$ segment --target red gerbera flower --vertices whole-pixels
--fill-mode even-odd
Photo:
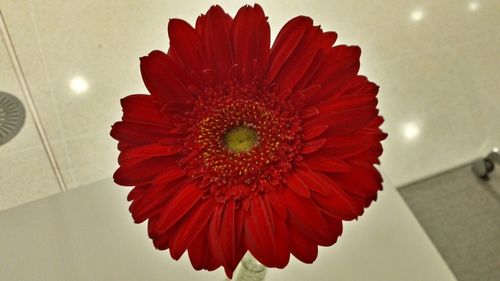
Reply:
[[[212,270],[223,266],[229,278],[247,250],[266,267],[283,268],[288,264],[290,253],[305,263],[312,263],[317,257],[318,246],[331,246],[342,233],[342,221],[358,218],[382,188],[382,178],[374,166],[382,152],[381,141],[387,136],[379,128],[383,121],[376,110],[378,86],[358,74],[360,50],[357,46],[333,46],[337,36],[335,32],[323,32],[309,17],[299,16],[286,23],[270,48],[270,28],[262,8],[256,5],[242,7],[233,19],[218,6],[211,7],[207,13],[198,17],[194,28],[181,19],[170,19],[168,26],[170,45],[168,52],[154,51],[141,59],[141,71],[144,82],[151,95],[137,94],[122,98],[123,118],[113,126],[111,134],[118,142],[120,167],[113,176],[117,184],[134,187],[128,197],[131,202],[130,210],[136,223],[148,220],[148,230],[155,247],[161,250],[169,249],[172,258],[179,259],[187,249],[193,268]]]

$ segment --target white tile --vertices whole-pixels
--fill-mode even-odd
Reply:
[[[118,155],[118,151],[116,148],[116,141],[109,136],[109,132],[105,132],[100,134],[90,134],[86,136],[67,140],[69,155],[72,164],[74,168],[74,174],[76,186],[80,186],[100,180],[108,178],[111,178],[114,171],[118,166],[117,159]]]
[[[70,151],[65,141],[60,140],[58,141],[50,141],[51,148],[56,159],[57,164],[60,171],[63,177],[66,188],[70,189],[79,186],[75,178],[75,173],[73,168]]]
[[[71,166],[68,158],[66,144],[62,141],[64,138],[64,133],[62,130],[62,121],[63,117],[60,116],[53,93],[53,89],[49,79],[45,61],[42,55],[37,34],[38,32],[33,19],[29,1],[22,0],[20,1],[2,1],[1,8],[7,24],[9,31],[12,40],[33,98],[36,107],[45,132],[54,152],[65,183],[69,186],[75,186],[72,174]],[[19,44],[19,42],[24,42],[27,44]]]
[[[0,188],[0,211],[7,209],[60,192],[58,184],[42,146],[38,146],[23,150],[19,150],[16,152],[0,154],[0,177],[1,181]]]
[[[26,114],[24,126],[18,134],[8,142],[0,146],[0,211],[20,205],[59,192],[59,187],[49,161],[46,155],[29,110],[26,108]],[[11,93],[21,100],[22,104],[26,104],[23,94],[16,79],[16,75],[11,65],[8,53],[3,41],[0,40],[0,91]]]
[[[40,140],[39,138],[31,116],[26,106],[23,94],[17,81],[16,75],[11,65],[8,52],[3,42],[0,37],[0,67],[1,71],[0,80],[0,91],[12,94],[20,100],[24,104],[26,115],[24,125],[16,137],[3,145],[0,145],[0,154],[2,154],[18,150],[32,147],[40,145]]]
[[[374,73],[381,86],[380,105],[386,120],[384,127],[389,132],[389,137],[384,144],[385,152],[382,158],[383,166],[389,176],[398,187],[408,183],[464,163],[478,157],[478,150],[485,138],[498,136],[498,132],[493,132],[482,119],[495,118],[499,112],[492,111],[486,112],[481,109],[489,104],[477,98],[482,89],[475,83],[471,83],[467,67],[457,63],[462,54],[454,49],[446,48],[423,57],[404,59],[385,64]],[[418,127],[419,132],[418,136],[408,139],[406,126]]]

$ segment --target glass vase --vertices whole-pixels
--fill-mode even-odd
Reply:
[[[238,268],[236,277],[232,280],[239,281],[264,281],[267,272],[267,268],[259,262],[248,252],[243,258],[240,263]]]

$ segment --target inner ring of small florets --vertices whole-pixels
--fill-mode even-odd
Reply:
[[[185,144],[184,158],[181,162],[188,175],[202,179],[202,186],[207,186],[213,183],[220,187],[210,193],[222,193],[237,197],[246,194],[236,194],[235,188],[238,184],[253,185],[247,191],[261,188],[262,179],[272,185],[278,184],[289,171],[294,156],[298,153],[301,143],[301,121],[292,105],[279,99],[265,87],[260,88],[253,84],[243,86],[233,83],[227,83],[220,87],[206,90],[204,99],[196,102],[194,110],[189,114],[192,128]]]

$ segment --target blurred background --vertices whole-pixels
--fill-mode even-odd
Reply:
[[[382,128],[390,135],[384,143],[381,170],[389,188],[399,191],[394,200],[406,200],[399,208],[409,208],[408,219],[423,229],[458,280],[500,280],[499,233],[499,195],[500,177],[494,171],[487,182],[476,178],[468,166],[472,161],[487,156],[495,146],[500,146],[500,0],[409,0],[291,1],[259,1],[269,18],[273,39],[286,20],[300,14],[308,15],[326,31],[335,30],[338,34],[337,44],[359,45],[362,49],[360,73],[380,85],[379,107],[386,120]],[[169,18],[182,18],[192,23],[213,4],[219,3],[231,16],[244,4],[254,4],[241,1],[206,1],[154,0],[150,1],[112,0],[108,1],[86,0],[0,0],[2,40],[0,44],[0,91],[12,94],[24,105],[26,117],[20,132],[4,144],[0,140],[0,213],[12,213],[20,206],[67,190],[84,189],[109,181],[117,165],[116,142],[109,137],[110,126],[121,117],[120,98],[133,93],[146,93],[139,71],[139,58],[156,49],[165,50],[169,47],[166,25]],[[468,233],[458,241],[450,242],[450,236],[457,238],[463,231],[485,227],[484,233]],[[472,226],[459,224],[482,215],[486,216]],[[470,264],[469,259],[489,264],[484,270]],[[487,245],[484,249],[474,243],[481,234]],[[469,249],[453,249],[460,243],[471,243]],[[455,224],[447,228],[442,223],[460,217]],[[458,191],[463,191],[457,201],[451,201]],[[462,254],[457,261],[450,261],[457,252]],[[387,209],[388,214],[400,209]]]

